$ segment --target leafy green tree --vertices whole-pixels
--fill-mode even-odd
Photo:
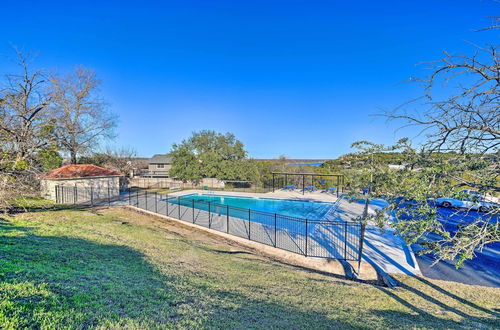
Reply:
[[[421,253],[432,252],[437,256],[436,260],[453,260],[458,267],[466,260],[473,258],[475,249],[483,247],[487,244],[499,241],[498,223],[496,219],[499,210],[493,209],[477,217],[472,223],[455,227],[449,225],[445,226],[439,221],[436,206],[429,202],[438,197],[447,196],[459,198],[467,197],[460,191],[464,188],[462,181],[470,177],[474,178],[474,186],[481,186],[481,193],[492,193],[497,177],[490,175],[498,163],[495,157],[489,155],[481,157],[471,154],[457,154],[453,157],[437,157],[429,153],[419,152],[412,147],[407,139],[403,139],[393,146],[388,147],[364,141],[353,144],[361,158],[370,159],[364,166],[346,171],[349,187],[354,197],[370,200],[380,198],[389,203],[371,216],[367,216],[366,221],[373,221],[380,226],[391,225],[409,243],[419,242],[424,248]],[[393,151],[398,149],[403,159],[403,168],[390,169],[381,158],[370,157],[376,153]]]
[[[57,150],[51,149],[46,149],[48,150],[43,150],[38,153],[37,155],[37,159],[40,164],[41,168],[45,171],[47,171],[60,167],[62,163],[63,159],[62,157]]]
[[[92,164],[98,166],[104,167],[105,166],[107,161],[108,161],[108,156],[104,153],[93,153],[93,154],[85,156],[78,158],[78,163],[81,164]]]
[[[184,180],[199,180],[203,178],[212,178],[236,180],[254,180],[256,176],[257,171],[253,162],[247,159],[247,153],[242,142],[236,139],[234,135],[230,133],[222,134],[209,130],[205,130],[198,132],[194,132],[192,136],[178,144],[174,144],[170,153],[172,160],[172,167],[170,171],[170,176]]]

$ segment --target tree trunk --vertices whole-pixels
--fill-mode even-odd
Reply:
[[[71,157],[71,164],[77,164],[77,155],[75,151],[71,151],[70,153]]]

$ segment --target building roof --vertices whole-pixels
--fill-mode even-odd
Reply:
[[[149,161],[150,164],[170,164],[172,163],[172,159],[169,155],[165,154],[155,154]]]
[[[76,165],[67,165],[53,170],[41,176],[41,178],[50,179],[63,179],[74,178],[93,177],[114,176],[118,176],[122,175],[118,172],[94,165],[90,164],[78,164]]]

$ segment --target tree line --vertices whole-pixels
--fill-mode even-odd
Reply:
[[[292,172],[311,171],[313,167],[305,166],[291,166],[285,156],[281,156],[275,161],[262,161],[249,158],[243,143],[231,133],[220,133],[210,130],[203,130],[198,132],[193,132],[189,138],[173,145],[169,154],[172,158],[172,167],[168,175],[183,180],[197,181],[206,178],[217,178],[223,180],[246,182],[253,185],[261,186],[267,186],[271,184],[272,172]],[[320,167],[316,171],[324,171]]]

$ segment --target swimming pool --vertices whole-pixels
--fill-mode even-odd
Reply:
[[[335,203],[331,203],[315,201],[280,199],[229,195],[220,195],[201,193],[179,196],[165,195],[138,191],[129,195],[129,204],[145,210],[235,236],[307,256],[333,258],[349,260],[358,260],[360,253],[360,242],[361,224],[358,222],[337,220],[334,216],[337,208]]]
[[[193,194],[181,196],[185,201],[186,199],[204,202],[208,202],[220,205],[226,205],[238,208],[269,213],[275,213],[284,216],[290,216],[304,219],[323,220],[328,211],[333,207],[334,203],[311,201],[265,198],[261,198],[238,196],[203,194]]]

